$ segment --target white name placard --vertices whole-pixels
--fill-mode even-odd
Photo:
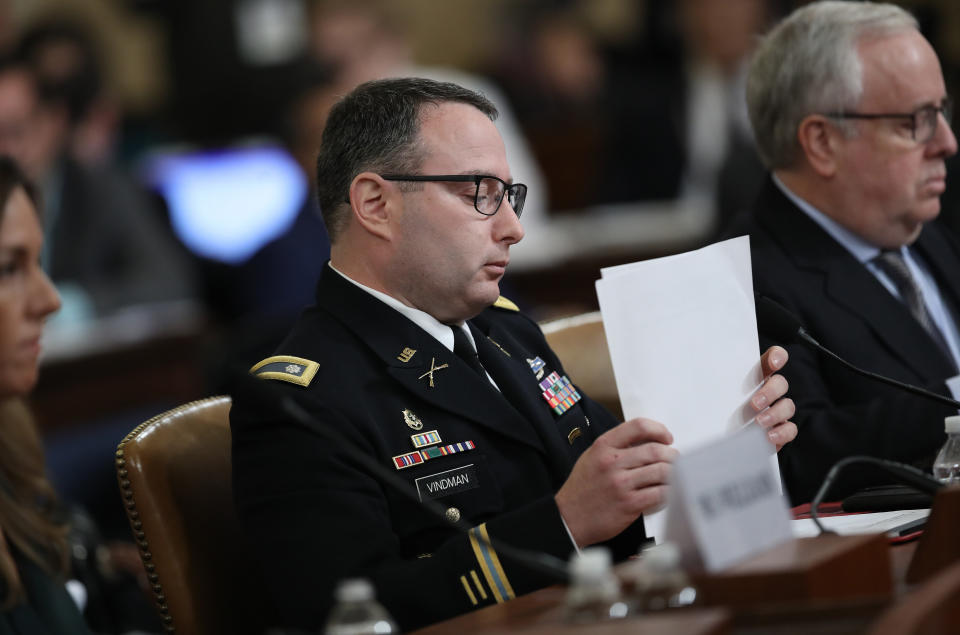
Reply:
[[[684,453],[674,463],[667,511],[666,538],[680,547],[684,563],[688,567],[716,572],[759,552],[792,539],[789,508],[781,493],[778,470],[770,463],[774,449],[760,426],[750,425],[739,432],[726,436],[698,449]]]

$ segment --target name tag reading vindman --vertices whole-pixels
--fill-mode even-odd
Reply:
[[[474,463],[442,472],[415,479],[417,491],[421,501],[425,498],[433,499],[476,488],[479,484],[476,468]]]
[[[742,430],[677,458],[673,466],[666,524],[666,539],[679,545],[685,566],[716,572],[760,552],[792,539],[789,508],[779,488],[779,472],[771,463],[770,457],[774,450],[762,428],[750,424]]]

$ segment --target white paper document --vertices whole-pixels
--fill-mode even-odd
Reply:
[[[872,533],[887,533],[893,536],[897,536],[908,527],[918,530],[922,528],[918,523],[926,519],[930,513],[930,509],[918,509],[916,510],[905,510],[820,517],[821,524],[827,529],[842,535],[854,535]],[[811,519],[797,519],[791,521],[794,537],[814,537],[821,533]]]
[[[754,414],[747,401],[762,381],[748,237],[739,237],[687,253],[603,269],[596,287],[622,408],[627,419],[641,416],[658,420],[669,428],[681,453],[750,423]],[[662,513],[645,515],[647,534],[659,538],[663,522]],[[771,464],[776,470],[776,457],[772,455]]]

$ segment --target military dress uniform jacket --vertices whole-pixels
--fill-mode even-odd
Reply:
[[[736,232],[750,234],[755,292],[769,296],[795,314],[815,339],[856,366],[950,396],[944,380],[956,373],[948,357],[909,312],[908,308],[888,291],[871,272],[785,196],[769,179],[748,222]],[[781,471],[793,504],[810,501],[833,464],[845,456],[862,454],[910,463],[929,470],[936,452],[945,440],[943,418],[957,410],[859,376],[801,343],[786,345],[791,360],[781,372],[789,380],[790,394],[795,403],[799,436],[779,452]],[[940,226],[928,223],[911,250],[927,264],[950,308],[960,307],[960,248]],[[882,483],[884,474],[852,467],[844,471],[829,495],[835,499],[861,488]],[[760,347],[783,343],[764,332],[761,324]]]
[[[305,312],[274,356],[255,366],[253,372],[298,402],[317,419],[312,427],[301,426],[242,394],[235,395],[232,411],[234,490],[239,517],[270,588],[278,624],[315,630],[325,617],[337,579],[361,575],[373,580],[380,600],[405,630],[508,599],[556,581],[507,559],[481,540],[485,536],[567,560],[573,548],[553,498],[579,456],[597,436],[618,423],[607,410],[563,383],[564,371],[535,323],[502,300],[469,322],[481,361],[501,391],[410,320],[326,267],[318,285],[318,304]],[[398,474],[421,499],[432,499],[473,526],[469,536],[461,535],[349,459],[340,444],[322,434],[328,425],[351,438],[362,451]],[[615,556],[625,557],[643,541],[641,521],[613,541]],[[547,403],[540,382],[566,393],[556,407]]]

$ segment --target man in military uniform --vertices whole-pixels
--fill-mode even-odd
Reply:
[[[511,598],[555,581],[501,554],[486,538],[565,559],[575,548],[608,541],[618,558],[635,552],[643,538],[639,514],[662,504],[673,451],[671,435],[661,423],[639,418],[621,424],[571,384],[536,324],[499,295],[499,282],[509,262],[509,248],[524,236],[519,220],[527,188],[512,181],[490,101],[455,85],[416,79],[398,79],[364,83],[332,109],[318,159],[318,194],[332,243],[331,259],[320,278],[316,306],[306,311],[278,351],[251,371],[293,398],[316,418],[312,428],[286,419],[278,410],[237,393],[232,414],[235,495],[240,516],[271,593],[279,624],[315,629],[322,623],[337,579],[362,575],[374,581],[378,596],[405,630]],[[325,431],[333,428],[352,440],[354,446],[396,472],[421,499],[441,502],[449,519],[463,519],[474,527],[464,536],[360,466]],[[753,399],[771,439],[778,447],[796,435],[785,379],[773,374]],[[786,352],[776,347],[763,356],[767,375],[785,364]]]

